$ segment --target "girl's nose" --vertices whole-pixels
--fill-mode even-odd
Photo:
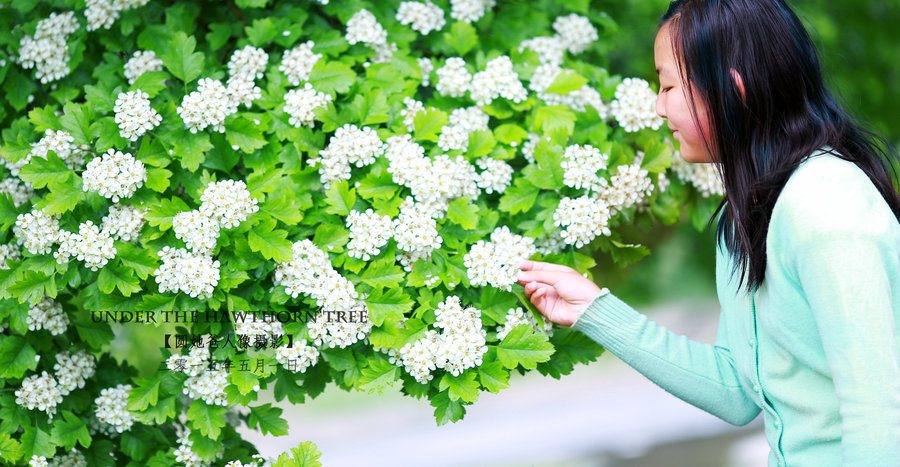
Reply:
[[[656,107],[655,110],[659,117],[666,119],[665,105],[664,98],[662,92],[660,92],[657,97]]]

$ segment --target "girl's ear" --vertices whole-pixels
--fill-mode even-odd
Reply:
[[[742,78],[738,71],[731,67],[730,72],[732,77],[739,92],[741,96],[742,101],[746,102],[745,88],[743,82]]]

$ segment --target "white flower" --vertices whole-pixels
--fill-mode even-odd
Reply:
[[[495,0],[451,0],[451,18],[460,21],[471,23],[479,20],[484,15],[486,11],[492,9],[495,5]]]
[[[520,324],[525,324],[550,336],[553,334],[552,326],[552,322],[542,315],[540,325],[531,312],[526,311],[520,307],[509,309],[506,315],[506,320],[502,326],[498,326],[497,331],[497,338],[502,341],[510,331]]]
[[[192,133],[203,130],[210,125],[216,132],[224,132],[224,121],[226,117],[236,112],[238,102],[229,97],[228,89],[219,81],[207,78],[201,78],[198,84],[198,90],[184,96],[181,105],[176,110]]]
[[[672,168],[682,182],[692,184],[703,197],[715,197],[724,196],[725,190],[720,174],[714,163],[688,163],[681,157],[679,151],[675,151],[673,155],[673,161]]]
[[[160,124],[162,120],[161,115],[152,108],[148,93],[139,90],[120,93],[118,96],[114,106],[115,120],[120,129],[120,134],[123,138],[135,141],[147,131],[151,130]]]
[[[93,31],[100,28],[109,29],[120,16],[122,11],[124,11],[142,6],[148,3],[150,0],[86,0],[86,6],[85,15],[87,19],[87,31]]]
[[[315,64],[321,59],[323,55],[312,51],[315,46],[314,41],[308,41],[291,49],[284,51],[281,64],[278,69],[283,72],[292,85],[297,86],[303,81],[308,80],[311,72]]]
[[[437,80],[436,89],[439,94],[450,97],[462,97],[469,90],[472,78],[466,67],[465,61],[461,58],[457,57],[451,57],[446,60],[444,66],[436,70]]]
[[[536,162],[534,154],[535,149],[540,142],[540,136],[534,133],[529,133],[526,141],[522,147],[522,152],[528,162],[532,164]]]
[[[144,164],[128,153],[122,153],[111,148],[103,156],[94,158],[88,163],[83,175],[83,190],[87,192],[94,191],[104,197],[109,198],[114,202],[118,202],[122,198],[132,197],[137,188],[141,187],[148,178]]]
[[[87,461],[82,453],[73,448],[69,453],[62,455],[57,455],[48,462],[49,467],[88,467]]]
[[[32,455],[31,459],[29,461],[29,467],[49,467],[48,463],[45,456]]]
[[[50,298],[45,296],[36,304],[31,306],[26,317],[26,323],[30,331],[35,331],[43,329],[47,330],[53,335],[59,335],[65,333],[70,322],[67,313],[63,310],[62,305]]]
[[[163,61],[157,57],[154,51],[146,51],[138,50],[133,55],[124,65],[124,74],[128,81],[129,85],[133,85],[142,74],[148,72],[162,71],[163,67]]]
[[[512,234],[507,227],[503,226],[495,229],[491,234],[489,242],[482,240],[471,246],[470,250],[464,257],[464,264],[467,269],[467,275],[472,286],[488,285],[510,291],[512,284],[516,284],[516,273],[521,262],[536,253],[533,238]]]
[[[487,193],[503,193],[506,187],[511,184],[513,173],[513,169],[510,165],[503,161],[484,156],[476,160],[476,164],[482,171],[478,176],[476,182],[479,188],[483,189]]]
[[[69,74],[68,36],[77,30],[79,25],[72,10],[61,14],[51,13],[49,17],[38,22],[34,36],[25,35],[20,41],[17,60],[24,69],[36,68],[35,77],[43,83],[47,83],[60,79]]]
[[[480,108],[476,106],[471,107],[454,109],[449,116],[449,124],[461,127],[468,133],[483,130],[489,130],[488,124],[490,116]]]
[[[46,159],[48,156],[48,152],[53,151],[59,158],[63,160],[68,168],[73,169],[79,169],[89,146],[80,146],[73,144],[74,138],[69,132],[61,130],[57,131],[47,129],[40,140],[32,145],[32,150],[23,158],[16,162],[11,162],[5,159],[2,159],[3,164],[8,168],[13,176],[18,176],[22,167],[31,161],[32,157],[40,157]],[[25,185],[30,188],[30,184]]]
[[[425,107],[423,103],[410,97],[404,97],[403,103],[406,107],[400,111],[401,115],[404,119],[403,122],[409,132],[413,132],[415,129],[415,118],[418,113],[425,110]]]
[[[442,129],[437,142],[438,146],[444,151],[461,150],[466,150],[468,146],[469,132],[461,126],[455,125],[445,125]]]
[[[422,254],[429,254],[433,250],[440,247],[443,241],[437,231],[436,222],[431,216],[429,212],[411,198],[406,198],[400,208],[400,212],[397,218],[392,221],[393,236],[400,250],[408,252],[418,252]],[[404,267],[409,266],[404,263]]]
[[[57,362],[54,366],[55,375],[61,395],[65,396],[75,389],[84,387],[86,380],[94,375],[96,367],[96,363],[95,358],[82,349],[75,353],[66,350],[58,353],[56,357]]]
[[[391,221],[390,216],[380,216],[371,209],[367,209],[364,213],[351,209],[346,221],[350,234],[350,240],[347,246],[349,256],[368,261],[373,256],[377,256],[380,252],[380,248],[386,244],[392,236]]]
[[[555,226],[564,228],[560,233],[565,243],[569,245],[574,245],[579,248],[593,240],[598,235],[611,236],[608,224],[611,213],[608,204],[597,196],[588,195],[577,198],[566,197],[561,200],[553,215]]]
[[[578,89],[565,94],[549,93],[544,91],[552,84],[559,74],[566,70],[554,64],[542,64],[536,69],[530,81],[529,88],[536,92],[539,98],[549,105],[563,105],[580,112],[584,112],[587,106],[595,107],[601,119],[605,119],[608,113],[608,109],[598,92],[587,84]]]
[[[557,17],[553,24],[553,28],[556,32],[558,38],[562,41],[569,52],[573,54],[579,54],[591,46],[591,44],[598,39],[598,32],[590,22],[588,18],[575,14]]]
[[[21,250],[19,246],[15,244],[0,244],[0,269],[11,269],[6,261],[19,261],[21,258]]]
[[[434,66],[430,58],[426,57],[420,57],[416,59],[421,71],[421,86],[430,86],[430,75],[434,70]]]
[[[527,98],[527,92],[521,83],[508,56],[504,55],[488,61],[485,70],[475,74],[470,85],[471,97],[480,106],[489,104],[498,97],[502,97],[519,104]]]
[[[110,206],[108,214],[101,220],[101,229],[114,239],[124,242],[132,242],[138,239],[139,235],[144,223],[144,216],[147,212],[147,208],[140,208],[130,205],[124,205],[116,203]]]
[[[35,374],[29,376],[23,379],[21,387],[15,391],[15,400],[16,404],[26,409],[31,410],[37,409],[46,412],[51,419],[56,412],[56,407],[62,400],[62,395],[59,390],[58,384],[54,377],[45,371],[43,371],[40,376]]]
[[[529,39],[522,42],[519,47],[520,52],[529,49],[533,51],[538,55],[538,59],[541,64],[545,64],[562,65],[566,48],[566,43],[558,36],[547,37],[546,35]]]
[[[306,340],[300,340],[293,343],[293,347],[279,346],[276,350],[276,361],[289,371],[303,373],[311,366],[317,364],[319,353],[318,349],[307,344]]]
[[[251,80],[247,79],[243,76],[235,76],[228,79],[226,83],[226,92],[229,102],[230,108],[235,109],[243,104],[248,109],[252,106],[252,101],[262,98],[262,90]]]
[[[639,163],[631,165],[621,165],[617,167],[617,174],[610,177],[610,184],[606,187],[601,196],[607,203],[614,212],[634,206],[638,204],[646,197],[652,193],[653,186],[647,170],[641,169]]]
[[[85,266],[95,271],[105,266],[110,259],[114,258],[117,252],[113,240],[108,231],[102,230],[91,221],[87,221],[79,225],[78,235],[65,231],[60,231],[60,246],[54,256],[59,264],[64,264],[72,257],[84,262]]]
[[[48,254],[51,250],[51,245],[57,241],[59,234],[59,214],[47,214],[41,209],[18,215],[13,230],[15,236],[18,244],[23,245],[27,250],[33,254]]]
[[[14,176],[0,181],[0,196],[4,195],[8,195],[16,208],[20,207],[24,204],[29,201],[34,194],[34,190],[31,183],[24,182]]]
[[[249,81],[256,79],[262,78],[268,62],[268,56],[263,49],[248,45],[240,49],[234,51],[227,65],[230,77],[237,77]]]
[[[230,229],[237,226],[251,215],[259,210],[257,199],[252,197],[244,181],[224,180],[217,182],[210,182],[202,194],[199,212],[219,223],[222,228]]]
[[[194,399],[201,399],[208,404],[213,405],[228,406],[225,390],[229,383],[227,378],[229,374],[224,368],[219,367],[211,370],[207,369],[194,376],[190,376],[184,383],[183,393]]]
[[[176,249],[166,246],[158,254],[162,260],[162,264],[153,273],[158,284],[160,293],[171,292],[183,292],[194,298],[206,299],[210,297],[220,278],[220,263],[208,256],[192,253],[185,249]]]
[[[360,167],[366,166],[375,162],[376,158],[384,153],[385,146],[378,135],[372,128],[366,127],[360,129],[354,125],[348,124],[337,129],[329,141],[327,147],[319,152],[318,156],[310,159],[310,164],[319,166],[320,179],[327,188],[334,181],[350,179],[351,164]]]
[[[360,42],[365,43],[370,46],[376,44],[383,44],[387,42],[387,33],[372,13],[365,9],[359,9],[348,21],[346,25],[347,31],[345,38],[351,45]]]
[[[93,401],[97,406],[95,414],[99,421],[103,424],[110,425],[116,432],[121,433],[130,429],[136,419],[132,413],[127,409],[129,392],[132,388],[131,384],[119,385],[114,387],[102,389],[100,395]]]
[[[314,110],[318,108],[325,108],[332,100],[332,96],[328,94],[316,91],[310,83],[306,83],[304,87],[300,89],[295,89],[287,92],[284,97],[285,101],[284,109],[286,113],[290,115],[289,123],[297,128],[304,126],[313,127],[315,117]]]
[[[596,173],[600,170],[606,169],[609,156],[600,152],[599,150],[590,145],[583,145],[575,144],[567,147],[564,153],[561,165],[564,172],[563,184],[578,189],[587,188],[591,188],[601,183],[600,178]]]
[[[219,235],[219,223],[203,214],[198,210],[193,210],[176,214],[172,220],[172,225],[176,238],[183,240],[188,248],[196,253],[202,253],[207,254],[214,248]]]
[[[210,357],[210,350],[206,347],[192,347],[187,357],[179,354],[174,354],[167,358],[166,363],[167,370],[180,371],[190,376],[195,376],[200,374],[207,368]]]
[[[656,130],[662,125],[663,121],[655,111],[657,97],[650,87],[648,82],[639,78],[626,78],[616,87],[615,98],[611,105],[611,113],[620,125],[628,132],[635,132],[648,127]]]
[[[425,3],[410,1],[405,1],[400,4],[396,16],[397,21],[404,25],[411,25],[412,29],[424,35],[426,35],[432,31],[440,30],[444,27],[445,23],[443,10],[429,1]]]

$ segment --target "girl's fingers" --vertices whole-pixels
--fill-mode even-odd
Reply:
[[[529,260],[525,260],[520,263],[520,269],[527,271],[552,271],[569,272],[574,270],[567,266],[546,262]]]
[[[534,281],[550,285],[554,285],[567,276],[568,271],[554,270],[533,270],[516,273],[517,283],[523,286],[530,282]]]

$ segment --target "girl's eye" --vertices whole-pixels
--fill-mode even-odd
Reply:
[[[662,92],[667,92],[673,88],[671,87],[664,87],[663,89],[662,87]]]

